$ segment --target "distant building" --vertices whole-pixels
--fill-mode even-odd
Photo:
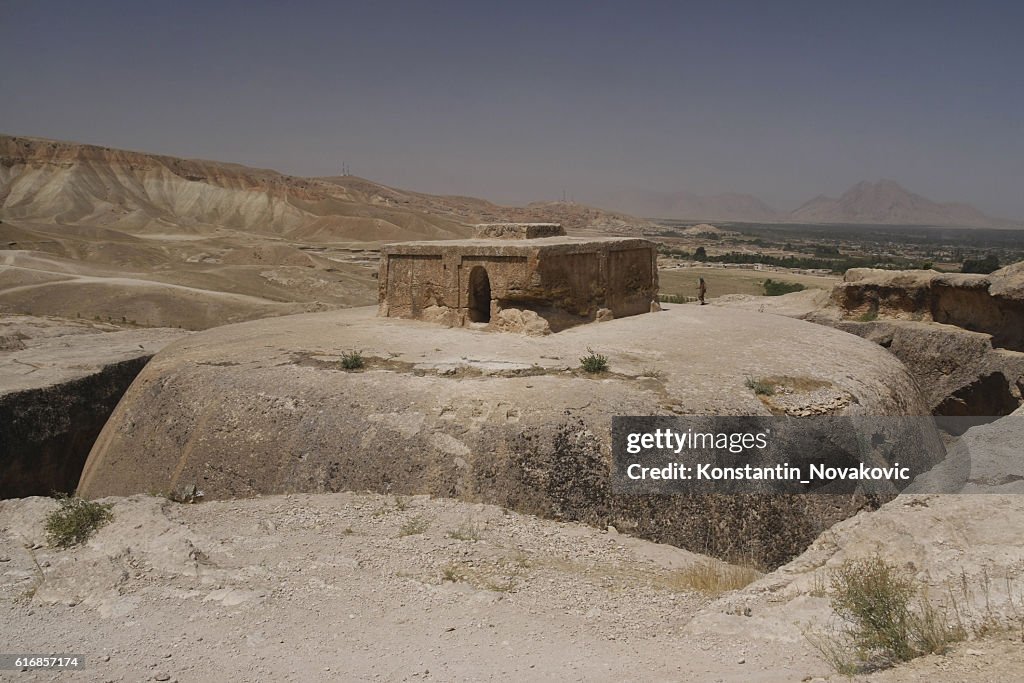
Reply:
[[[379,316],[430,320],[450,326],[479,326],[541,334],[583,323],[647,313],[658,305],[657,246],[649,240],[630,238],[568,238],[559,224],[508,223],[480,225],[474,239],[447,241],[428,241],[388,244],[383,247],[379,271]]]

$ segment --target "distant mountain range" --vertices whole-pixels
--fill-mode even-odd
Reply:
[[[818,196],[804,204],[789,215],[794,221],[816,223],[861,223],[1005,228],[1010,227],[1022,227],[1009,220],[992,217],[966,203],[939,203],[912,192],[891,180],[882,180],[874,183],[868,182],[859,182],[838,198]]]
[[[918,225],[999,228],[1024,228],[1019,222],[989,216],[969,204],[936,202],[906,189],[893,180],[882,180],[877,182],[859,182],[838,198],[818,196],[790,212],[776,210],[758,198],[750,195],[733,193],[705,196],[684,192],[671,193],[645,192],[618,193],[600,204],[639,215],[663,218],[749,222],[773,222]]]
[[[649,231],[656,226],[638,216],[706,221],[831,223],[861,223],[973,227],[1022,228],[1021,224],[989,216],[968,204],[935,202],[909,191],[892,180],[859,183],[838,198],[819,196],[791,212],[779,211],[752,195],[733,193],[705,196],[687,192],[629,192],[605,197],[598,208],[574,202],[539,202],[519,207],[499,206],[483,199],[426,194],[394,188],[352,176],[302,178],[229,163],[171,157],[47,139],[0,135],[0,219],[99,227],[141,234],[170,232],[203,234],[214,228],[271,235],[310,242],[442,239],[469,236],[474,222],[547,221],[561,222],[570,232],[630,233]]]

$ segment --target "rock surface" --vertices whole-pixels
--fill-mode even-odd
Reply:
[[[1024,442],[1024,406],[1007,416],[989,423],[969,428],[948,451],[946,459],[930,471],[918,477],[907,490],[908,493],[925,492],[960,493],[1024,493],[1024,460],[1021,456],[1020,444]]]
[[[967,330],[991,334],[993,346],[1024,352],[1024,263],[1017,263],[987,275],[939,273],[932,271],[894,271],[867,269],[850,269],[842,282],[833,289],[832,300],[845,317],[882,316],[892,318],[947,323]]]
[[[169,329],[126,329],[107,324],[25,316],[0,317],[0,437],[0,498],[74,491],[93,442],[118,401],[149,358],[166,345],[188,333]]]
[[[844,282],[835,287],[829,300],[820,293],[807,291],[776,297],[730,296],[712,302],[722,307],[794,317],[843,330],[878,343],[902,361],[918,381],[930,411],[937,415],[962,416],[999,416],[1009,414],[1024,402],[1024,352],[1019,350],[1024,328],[1024,261],[988,275],[941,274],[930,271],[894,271],[855,269],[848,271]]]
[[[1020,640],[1021,598],[1024,593],[1024,548],[1019,541],[1019,530],[1024,523],[1024,503],[1019,446],[1024,435],[1024,409],[994,422],[969,429],[952,448],[948,463],[919,478],[933,491],[944,480],[950,493],[913,494],[905,492],[875,511],[862,513],[833,526],[796,559],[740,591],[727,596],[699,612],[684,630],[693,636],[738,638],[756,634],[749,644],[754,650],[808,648],[807,634],[821,634],[835,618],[828,603],[832,572],[848,561],[878,556],[896,567],[907,569],[916,581],[927,588],[928,599],[954,623],[959,621],[970,639],[988,633],[1012,632],[1017,645],[1009,655],[1003,636],[979,646],[972,642],[957,647],[951,662],[931,656],[903,665],[870,680],[990,680],[1004,678],[1022,662]],[[999,655],[971,663],[971,652]]]
[[[768,497],[760,507],[734,497],[710,502],[679,496],[625,497],[609,489],[610,420],[613,415],[684,414],[770,414],[767,406],[745,383],[752,376],[803,378],[816,389],[803,399],[810,407],[823,387],[840,414],[927,414],[914,381],[900,362],[877,346],[850,335],[804,322],[706,307],[675,306],[666,311],[585,326],[541,338],[492,333],[374,317],[372,308],[259,321],[209,330],[179,342],[154,359],[131,388],[96,443],[80,483],[80,494],[95,497],[199,486],[211,499],[269,493],[365,490],[432,494],[486,502],[541,515],[615,526],[649,538],[732,557],[746,552],[771,567],[798,552],[831,521],[849,515],[859,505],[838,497],[816,502],[809,497]],[[609,358],[610,372],[590,375],[578,368],[589,347]],[[348,373],[338,363],[341,352],[360,349],[367,362],[363,370]],[[793,409],[801,399],[799,392],[785,397]]]

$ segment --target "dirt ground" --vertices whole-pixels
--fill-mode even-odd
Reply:
[[[686,580],[702,556],[598,529],[537,519],[489,506],[426,498],[343,493],[268,497],[187,505],[147,496],[114,500],[114,519],[83,546],[69,550],[50,548],[43,534],[43,519],[56,503],[42,498],[3,501],[0,506],[0,633],[4,652],[85,654],[88,668],[80,672],[0,671],[0,680],[49,681],[460,680],[839,681],[806,643],[776,641],[752,620],[746,631],[693,633],[686,628],[695,615],[722,610],[714,596],[689,587]],[[1019,634],[1007,634],[967,644],[945,657],[930,657],[863,680],[902,681],[1018,680],[1024,664]]]

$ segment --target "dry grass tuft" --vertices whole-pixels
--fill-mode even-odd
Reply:
[[[678,591],[696,591],[710,595],[717,595],[734,590],[741,589],[761,577],[760,573],[751,567],[729,564],[717,561],[705,560],[673,573],[666,580],[666,584],[670,589]]]

